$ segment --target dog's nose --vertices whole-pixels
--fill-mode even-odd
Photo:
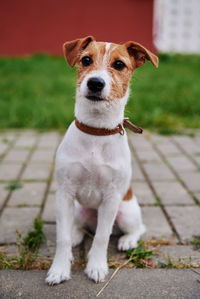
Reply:
[[[103,89],[105,85],[105,81],[101,78],[97,77],[92,77],[94,78],[90,78],[87,83],[87,85],[90,91],[95,92],[93,93],[99,92]]]

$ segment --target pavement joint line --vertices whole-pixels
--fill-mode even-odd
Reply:
[[[51,225],[56,225],[56,221],[44,221],[44,224]]]
[[[150,180],[147,173],[146,172],[141,162],[140,161],[139,157],[136,150],[133,145],[134,144],[130,143],[130,146],[133,152],[141,170],[145,178],[156,199],[160,199],[159,200],[160,205],[159,205],[163,212],[169,225],[171,228],[174,234],[177,238],[179,243],[182,244],[184,244],[183,243],[173,223],[164,206]]]
[[[200,167],[199,163],[186,151],[185,151],[181,145],[174,139],[174,137],[170,138],[171,143],[175,145],[181,152],[183,154],[198,168]]]
[[[165,156],[162,152],[163,151],[160,151],[155,143],[151,140],[149,140],[151,143],[153,148],[159,155],[162,159],[163,161],[169,169],[170,169],[177,179],[182,185],[186,191],[191,197],[196,205],[200,205],[199,201],[198,200],[194,194],[187,186],[180,177],[174,168],[168,161]]]
[[[30,161],[31,157],[36,149],[37,148],[38,140],[39,142],[39,137],[37,134],[36,139],[34,146],[31,149],[26,160],[22,164],[21,168],[15,180],[18,181],[19,181],[24,171],[27,166],[29,161]],[[0,217],[9,200],[12,194],[12,192],[15,190],[10,190],[3,204],[1,209],[0,210]]]

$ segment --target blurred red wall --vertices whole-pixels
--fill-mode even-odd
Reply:
[[[37,53],[62,54],[62,46],[63,42],[88,35],[93,35],[98,41],[121,42],[132,40],[139,42],[151,50],[155,51],[153,44],[152,34],[153,12],[153,0],[108,0],[104,1],[94,0],[75,0],[71,1],[65,0],[2,0],[0,3],[0,55],[13,56]]]

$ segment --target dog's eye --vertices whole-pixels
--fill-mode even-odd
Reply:
[[[92,64],[93,62],[94,61],[90,58],[92,57],[86,56],[84,57],[83,57],[81,61],[83,65],[84,66],[88,66]]]
[[[121,60],[117,60],[113,63],[112,67],[115,69],[120,71],[124,69],[126,66]]]

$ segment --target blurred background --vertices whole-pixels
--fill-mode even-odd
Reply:
[[[155,69],[149,62],[135,72],[131,83],[132,91],[126,111],[126,115],[137,124],[146,128],[156,130],[162,134],[178,133],[188,128],[200,128],[200,102],[199,98],[200,90],[200,0],[109,0],[105,1],[79,0],[70,1],[66,0],[19,0],[8,0],[0,2],[0,128],[23,128],[56,129],[64,131],[73,119],[76,77],[76,70],[68,67],[62,55],[62,44],[66,41],[93,34],[97,41],[106,41],[120,43],[130,40],[137,41],[159,56],[160,60],[159,68]]]

